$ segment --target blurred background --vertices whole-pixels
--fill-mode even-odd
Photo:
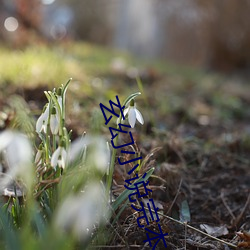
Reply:
[[[131,52],[136,56],[144,58],[158,58],[184,64],[195,65],[221,71],[232,71],[239,70],[248,71],[250,60],[250,14],[250,0],[244,0],[212,0],[208,1],[200,0],[128,0],[124,1],[110,0],[80,0],[0,0],[0,40],[11,46],[19,48],[33,42],[56,42],[75,39],[116,48]]]

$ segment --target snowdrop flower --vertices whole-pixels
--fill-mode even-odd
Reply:
[[[109,210],[108,205],[104,198],[105,196],[103,188],[100,183],[96,182],[88,185],[86,189],[78,195],[72,195],[67,197],[59,208],[56,215],[55,220],[55,224],[56,228],[65,233],[72,233],[76,238],[80,240],[84,240],[91,236],[91,234],[94,229],[95,225],[96,225],[107,220]]]
[[[58,113],[55,107],[53,107],[52,110],[50,118],[50,129],[52,134],[55,135],[58,133],[59,129],[60,122],[59,121]]]
[[[59,105],[62,112],[62,88],[60,87],[57,92],[57,100],[59,104]]]
[[[61,110],[62,112],[62,96],[57,96],[57,100],[59,104]]]
[[[78,159],[85,160],[86,158],[86,154],[87,144],[89,143],[87,138],[85,137],[87,136],[83,136],[83,137],[78,138],[72,143],[71,144],[68,151],[68,160],[69,164],[75,163],[73,162]]]
[[[134,128],[136,120],[136,119],[142,124],[144,124],[144,120],[141,113],[140,112],[135,106],[135,104],[133,98],[130,102],[130,106],[124,110],[124,115],[125,117],[127,113],[128,115],[128,120],[131,127]]]
[[[42,114],[41,115],[38,119],[36,125],[36,132],[39,133],[43,131],[45,134],[47,131],[47,127],[49,116],[49,104],[47,104],[44,109]]]
[[[38,164],[38,166],[41,162],[42,157],[43,153],[43,147],[42,143],[40,144],[35,157],[35,164]]]
[[[110,160],[110,151],[108,147],[107,146],[107,142],[101,137],[97,137],[85,135],[85,136],[74,141],[71,145],[68,152],[68,161],[70,164],[73,162],[80,156],[82,161],[87,162],[86,166],[93,166],[98,170],[103,173],[106,172],[109,166]],[[88,150],[88,154],[86,154],[86,150]]]
[[[7,130],[0,134],[0,152],[2,152],[5,160],[8,166],[8,169],[4,179],[1,182],[1,188],[5,186],[5,187],[16,178],[19,177],[18,176],[22,178],[27,186],[31,185],[33,180],[32,163],[32,155],[33,157],[32,148],[30,142],[26,136],[20,133],[15,132]]]
[[[110,162],[110,151],[108,147],[107,148],[107,143],[103,138],[99,137],[95,137],[94,139],[93,137],[93,142],[92,142],[94,147],[93,150],[90,155],[90,160],[92,160],[96,168],[100,171],[104,173],[107,172]]]
[[[67,153],[64,147],[63,143],[62,142],[54,152],[52,155],[51,160],[51,165],[55,170],[56,166],[58,166],[63,169],[64,169],[66,164],[67,158]]]

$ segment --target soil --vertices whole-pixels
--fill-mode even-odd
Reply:
[[[163,78],[159,78],[144,87],[149,109],[154,120],[146,119],[143,129],[139,124],[132,132],[136,140],[136,144],[144,159],[153,151],[155,151],[140,171],[143,172],[155,166],[154,176],[149,179],[149,186],[153,191],[147,198],[152,198],[159,208],[161,213],[184,223],[183,225],[166,217],[160,216],[160,224],[164,233],[169,233],[165,238],[167,249],[188,249],[192,250],[213,249],[235,249],[226,243],[237,245],[241,242],[248,242],[237,236],[236,232],[250,231],[250,117],[249,113],[250,97],[249,93],[250,85],[243,83],[239,91],[233,91],[231,82],[225,81],[222,87],[215,86],[207,92],[202,90],[198,83],[183,82],[183,86],[173,84],[173,80],[167,76]],[[138,227],[137,222],[138,215],[131,207],[131,203],[128,203],[114,228],[109,228],[112,232],[113,237],[103,249],[152,249],[148,242],[144,242],[147,238],[145,228]],[[11,92],[22,94],[32,110],[41,109],[45,101],[43,91],[47,87],[41,87],[30,89],[15,90]],[[117,163],[114,178],[113,192],[116,197],[124,190],[124,180],[128,177],[122,167]],[[209,234],[226,242],[220,242],[190,228],[191,226],[204,232],[204,225],[210,227]],[[141,220],[142,224],[152,231],[159,231],[156,221],[150,221],[148,226],[145,220]],[[236,96],[241,105],[238,110],[234,105],[226,102],[225,98]],[[80,115],[76,115],[72,117],[74,123],[69,124],[79,131]],[[155,249],[165,249],[164,243],[160,240]],[[214,102],[214,96],[219,94],[219,103]],[[137,107],[145,105],[141,101]],[[171,110],[166,110],[168,105]],[[126,136],[121,138],[126,141]],[[150,237],[155,236],[149,233]]]

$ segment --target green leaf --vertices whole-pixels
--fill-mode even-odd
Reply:
[[[59,113],[59,117],[63,116],[62,115],[60,106],[54,93],[50,91],[48,91],[48,92],[50,96],[53,101],[53,102],[56,106],[57,109]],[[51,114],[51,111],[50,112]]]
[[[141,80],[138,76],[136,79],[137,84],[139,89],[142,94],[144,93],[143,85]]]
[[[12,228],[8,220],[8,216],[7,213],[3,212],[2,208],[0,208],[0,228],[1,228],[3,232],[6,245],[6,249],[9,250],[21,250],[21,247],[17,233],[15,232],[13,226]]]
[[[44,93],[45,95],[48,100],[49,103],[50,101],[51,97],[50,99],[50,93],[49,95],[48,91],[44,91]]]
[[[62,92],[62,96],[65,97],[68,86],[72,79],[71,77],[63,87]]]
[[[122,106],[126,105],[125,106],[130,102],[130,101],[142,93],[138,92],[135,92],[137,93],[132,94],[126,98]]]
[[[179,213],[180,211],[180,221],[183,222],[190,222],[191,218],[189,206],[187,200],[183,200],[181,203],[181,207]]]
[[[38,233],[38,234],[40,237],[44,235],[45,231],[45,224],[42,216],[38,211],[34,211],[33,218],[34,223],[36,226]]]

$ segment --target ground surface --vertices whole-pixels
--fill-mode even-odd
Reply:
[[[206,227],[208,233],[235,245],[240,242],[236,232],[250,229],[250,88],[250,84],[248,80],[237,75],[222,75],[160,63],[134,61],[129,56],[109,53],[99,48],[79,44],[72,47],[68,45],[56,49],[46,50],[33,49],[34,54],[38,53],[50,54],[54,59],[61,58],[59,69],[50,76],[46,75],[47,67],[44,72],[38,65],[44,61],[34,62],[31,48],[23,53],[30,61],[24,62],[26,69],[25,79],[19,77],[15,74],[21,74],[23,70],[2,74],[0,103],[2,108],[11,116],[10,98],[11,94],[19,94],[25,98],[34,116],[38,114],[45,102],[43,91],[62,84],[62,76],[74,77],[68,92],[68,127],[73,129],[74,137],[92,129],[92,119],[99,107],[100,102],[106,103],[117,95],[123,100],[127,95],[139,90],[143,95],[137,99],[137,107],[142,112],[145,122],[144,127],[138,124],[132,132],[136,140],[136,144],[144,159],[152,152],[154,153],[144,165],[142,171],[155,167],[154,175],[150,180],[150,186],[153,190],[153,199],[161,208],[161,212],[178,220],[191,214],[188,224],[198,229]],[[166,218],[162,217],[160,222],[164,231],[170,234],[166,237],[167,249],[203,249],[234,249],[224,244],[219,242]],[[137,226],[136,217],[129,204],[116,224],[113,237],[107,245],[112,249],[129,249],[151,249],[142,241],[147,239],[145,231]],[[117,164],[114,178],[115,182],[113,189],[114,195],[121,193],[126,176],[123,169]],[[143,87],[138,86],[134,77],[135,73],[139,73]],[[103,126],[101,130],[108,140],[110,136],[108,129]],[[1,122],[2,129],[8,126],[8,122],[5,120]],[[58,71],[66,69],[58,78],[59,80],[56,84]],[[152,221],[149,226],[152,230],[156,228],[156,224]],[[164,249],[164,245],[160,242],[157,249]],[[8,54],[6,49],[2,49],[2,53]]]

